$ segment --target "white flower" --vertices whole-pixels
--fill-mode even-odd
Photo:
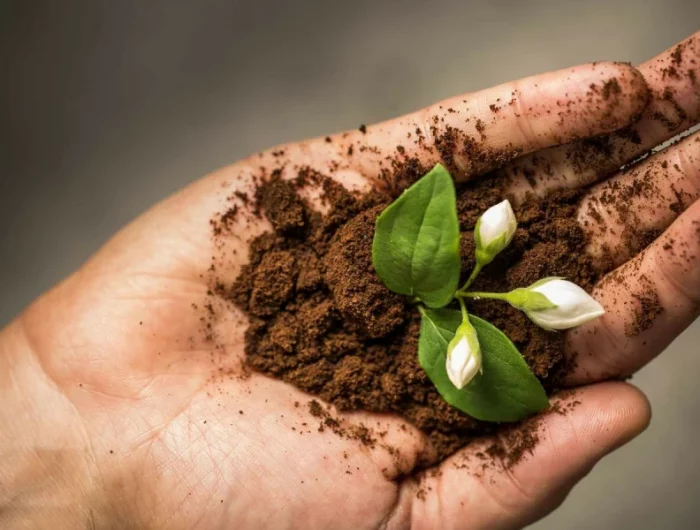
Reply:
[[[448,346],[446,362],[446,371],[451,382],[459,389],[467,385],[482,368],[482,357],[480,347],[476,333],[472,325],[467,321],[461,324],[452,340]]]
[[[517,228],[517,220],[508,199],[487,209],[479,219],[475,228],[475,238],[477,250],[477,260],[483,265],[489,263],[500,252],[510,244]]]
[[[573,283],[559,278],[551,278],[538,281],[525,291],[532,293],[538,293],[544,296],[553,307],[536,309],[536,304],[526,303],[519,307],[527,314],[530,319],[543,328],[551,330],[561,330],[574,327],[599,317],[605,313],[604,308],[580,287]]]

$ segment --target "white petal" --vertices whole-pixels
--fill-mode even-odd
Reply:
[[[462,336],[458,343],[448,353],[446,361],[446,370],[449,378],[453,385],[459,389],[467,385],[481,369],[481,355],[477,341],[473,348],[466,336]]]
[[[462,372],[470,357],[470,349],[466,337],[462,337],[461,339],[448,355],[446,363],[446,371],[451,382],[458,388],[462,388],[466,383],[463,382],[463,376]]]
[[[531,289],[546,296],[557,307],[549,309],[528,312],[528,316],[537,324],[544,328],[558,330],[568,329],[582,324],[603,315],[605,311],[603,307],[579,286],[566,280],[555,279]]]
[[[479,228],[479,233],[482,247],[486,247],[505,233],[506,235],[506,244],[509,243],[517,227],[517,222],[511,206],[508,200],[505,200],[486,210],[480,219]]]

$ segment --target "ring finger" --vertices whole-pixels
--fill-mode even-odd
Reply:
[[[498,172],[498,177],[503,178],[510,193],[519,200],[529,193],[543,194],[556,189],[571,189],[586,186],[616,172],[619,168],[700,121],[700,31],[680,43],[638,67],[649,87],[652,95],[651,101],[638,122],[622,130],[543,150],[517,159]]]

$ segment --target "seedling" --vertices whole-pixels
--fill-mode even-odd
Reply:
[[[383,211],[377,219],[372,250],[373,263],[379,277],[389,289],[413,300],[422,318],[418,350],[419,362],[443,398],[451,405],[477,419],[496,422],[517,421],[547,407],[548,399],[544,389],[510,339],[499,329],[477,316],[468,313],[464,300],[468,298],[487,298],[505,301],[523,312],[536,324],[548,330],[562,330],[577,326],[602,315],[605,309],[580,287],[559,277],[544,278],[530,286],[503,293],[473,292],[470,287],[482,269],[510,244],[517,228],[517,222],[510,203],[506,200],[488,209],[479,219],[474,229],[476,266],[463,286],[459,287],[460,267],[459,242],[460,238],[455,189],[452,177],[442,165],[438,164]]]

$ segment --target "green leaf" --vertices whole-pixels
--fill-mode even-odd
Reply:
[[[450,382],[445,367],[447,347],[461,321],[461,313],[452,309],[423,310],[419,344],[419,361],[440,394],[449,404],[477,419],[495,422],[508,422],[520,420],[549,406],[545,390],[526,364],[522,356],[506,335],[489,322],[469,314],[470,321],[476,330],[481,348],[483,360],[483,373],[475,376],[473,380],[462,389],[458,389]]]
[[[460,270],[459,239],[459,226],[457,217],[455,188],[451,176],[442,165],[437,164],[432,170],[408,189],[395,201],[381,213],[376,222],[372,253],[374,266],[380,278],[390,290],[400,294],[419,297],[429,307],[437,308],[447,305],[452,299],[458,285]]]

